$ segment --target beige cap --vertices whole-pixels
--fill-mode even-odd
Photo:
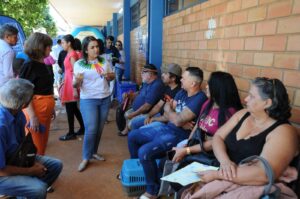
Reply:
[[[181,68],[178,64],[172,63],[164,65],[162,67],[162,72],[167,72],[177,75],[179,77],[181,77],[182,73],[182,69]]]

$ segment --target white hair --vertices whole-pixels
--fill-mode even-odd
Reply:
[[[33,91],[34,85],[29,81],[28,80],[19,78],[20,79],[11,79],[4,84],[4,85],[0,87],[0,103],[3,107],[14,110],[18,110],[28,103],[29,103],[33,95]]]

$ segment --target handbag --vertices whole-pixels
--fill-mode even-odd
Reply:
[[[267,160],[260,156],[258,156],[254,155],[256,156],[251,156],[241,161],[239,164],[243,164],[257,159],[258,160],[262,163],[266,174],[268,179],[268,183],[264,188],[263,195],[259,198],[262,199],[278,199],[280,198],[281,190],[275,185],[274,184],[274,174],[272,168],[268,162],[267,161]],[[275,189],[272,193],[271,191],[272,187],[276,188]]]
[[[125,128],[126,124],[125,113],[129,106],[129,97],[127,97],[122,101],[124,102],[119,105],[118,106],[116,110],[116,123],[119,131],[123,131]]]
[[[199,144],[201,148],[201,152],[196,154],[191,154],[185,157],[183,160],[186,163],[198,162],[206,165],[219,167],[220,163],[219,162],[214,155],[212,151],[210,152],[208,152],[204,150],[203,141],[205,136],[201,129],[198,127],[194,133],[192,137],[188,142],[187,146],[193,146]]]
[[[30,167],[34,165],[36,156],[37,150],[33,142],[31,133],[29,130],[29,132],[22,141],[14,153],[9,157],[7,161],[7,165],[10,165],[20,167]]]

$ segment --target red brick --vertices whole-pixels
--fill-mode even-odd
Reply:
[[[224,56],[223,61],[224,62],[236,63],[237,53],[235,52],[224,52]]]
[[[287,50],[290,51],[300,51],[300,35],[293,35],[288,37],[288,41]]]
[[[250,52],[239,52],[238,55],[237,59],[237,63],[242,64],[249,64],[247,65],[253,64],[253,61],[254,53]]]
[[[207,43],[207,49],[217,49],[218,45],[218,41],[214,39],[215,40],[208,40]]]
[[[292,7],[292,2],[287,0],[281,2],[270,4],[268,8],[268,18],[273,18],[287,16],[291,13]]]
[[[288,95],[288,96],[290,100],[291,104],[294,104],[292,103],[296,101],[293,100],[295,95],[296,89],[290,88],[291,87],[286,87],[286,88]]]
[[[186,24],[193,22],[196,20],[196,14],[194,13],[192,14],[190,14],[184,17],[183,19],[183,23]]]
[[[241,0],[233,0],[229,2],[228,2],[227,6],[227,10],[228,14],[229,12],[233,12],[239,10],[240,10],[241,6]]]
[[[293,9],[292,13],[295,14],[299,14],[300,12],[300,1],[299,0],[295,0],[294,3]]]
[[[192,12],[197,12],[201,10],[201,5],[199,4],[192,7]]]
[[[242,0],[242,9],[253,7],[258,5],[258,0]]]
[[[278,69],[270,68],[262,68],[261,71],[261,76],[264,77],[272,78],[276,78],[280,80],[282,80],[282,76],[283,74],[282,70]]]
[[[244,39],[230,39],[230,49],[233,50],[243,50],[244,48]]]
[[[210,9],[206,9],[205,12],[205,18],[212,18],[210,17],[214,16],[214,8],[208,8]]]
[[[275,1],[279,1],[277,0],[259,0],[259,4],[262,5],[263,4],[267,4]]]
[[[236,26],[231,27],[225,28],[225,38],[236,37],[238,36],[238,27]]]
[[[221,38],[224,38],[224,33],[225,35],[224,31],[225,33],[224,28],[219,28],[215,30],[214,38],[219,38],[217,39]]]
[[[300,90],[297,90],[296,93],[294,101],[294,105],[299,106],[300,106]]]
[[[214,10],[215,16],[221,15],[226,13],[227,7],[227,3],[225,3],[215,6]]]
[[[227,14],[225,15],[220,17],[220,21],[219,26],[222,26],[220,27],[224,26],[228,26],[232,24],[232,15],[231,14]]]
[[[241,65],[233,64],[227,64],[227,68],[229,73],[235,76],[239,76],[240,77],[242,75],[243,71],[243,67],[239,66]]]
[[[211,5],[210,1],[207,1],[201,4],[201,8],[202,10],[211,6]]]
[[[204,32],[203,31],[199,31],[197,32],[196,33],[196,37],[195,35],[196,40],[203,40],[204,38]]]
[[[200,21],[200,30],[207,30],[208,28],[208,20],[204,20]]]
[[[276,33],[277,23],[277,21],[275,20],[271,21],[266,21],[260,22],[256,24],[256,35],[272,35]]]
[[[184,32],[190,32],[191,30],[191,24],[188,24],[184,25]]]
[[[223,60],[223,52],[221,51],[216,51],[212,52],[211,60],[213,61],[222,62]]]
[[[291,113],[292,111],[292,118],[291,116],[290,121],[295,123],[300,124],[300,108],[293,107]],[[300,131],[298,128],[298,134],[300,133],[299,131]]]
[[[254,56],[254,65],[265,66],[272,66],[273,62],[273,57],[274,57],[273,53],[255,53]]]
[[[279,35],[280,36],[272,36],[264,37],[264,41],[263,50],[270,51],[284,51],[286,46],[287,40],[287,38],[288,37]]]
[[[200,29],[200,23],[198,22],[196,22],[192,24],[192,28],[191,29],[192,31],[196,31]]]
[[[235,81],[239,90],[245,91],[249,91],[250,85],[250,81],[246,79],[241,78],[237,78],[236,76]]]
[[[242,11],[240,12],[234,13],[232,19],[232,25],[234,25],[243,23],[247,22],[247,18],[248,12],[246,11]]]
[[[203,41],[199,41],[199,49],[207,49],[207,41],[205,40],[201,40]]]
[[[248,15],[248,21],[250,22],[264,20],[266,17],[266,7],[264,6],[263,6],[249,10]]]
[[[256,77],[260,76],[260,68],[258,67],[244,67],[243,76],[244,77],[251,78],[249,79],[254,79]]]
[[[280,68],[289,69],[293,69],[297,70],[299,67],[299,63],[300,55],[298,54],[276,54],[275,57],[274,62],[274,66]]]
[[[229,49],[229,40],[227,39],[222,39],[218,40],[218,49]]]
[[[203,11],[202,11],[195,13],[196,15],[196,19],[197,21],[205,19],[205,12]]]
[[[206,70],[211,71],[211,72],[216,71],[216,63],[214,63],[208,62],[206,68]]]
[[[284,71],[284,83],[286,86],[297,87],[295,88],[300,88],[299,79],[300,81],[300,72],[298,71],[291,71],[288,70]]]
[[[239,36],[254,36],[255,34],[255,24],[246,24],[244,25],[240,25],[239,28]]]
[[[254,37],[250,38],[247,38],[245,41],[245,50],[260,50],[262,49],[263,39],[262,37]]]
[[[278,33],[293,33],[300,32],[300,27],[299,23],[300,21],[300,17],[298,16],[296,17],[290,17],[282,19],[279,20],[278,29]]]
[[[210,4],[211,6],[219,4],[227,1],[228,0],[210,0]]]

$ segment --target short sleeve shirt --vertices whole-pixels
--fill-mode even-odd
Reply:
[[[21,142],[24,138],[25,137],[25,133],[24,129],[26,122],[25,116],[24,116],[23,112],[20,112],[16,115],[15,116],[10,113],[7,109],[0,105],[0,169],[3,169],[6,165],[6,161],[8,157],[13,154],[18,147]]]
[[[161,79],[157,79],[148,84],[143,84],[143,85],[139,93],[134,100],[133,103],[132,107],[134,111],[138,110],[140,107],[146,103],[147,103],[153,106],[154,105],[162,98],[164,91],[165,87]]]

